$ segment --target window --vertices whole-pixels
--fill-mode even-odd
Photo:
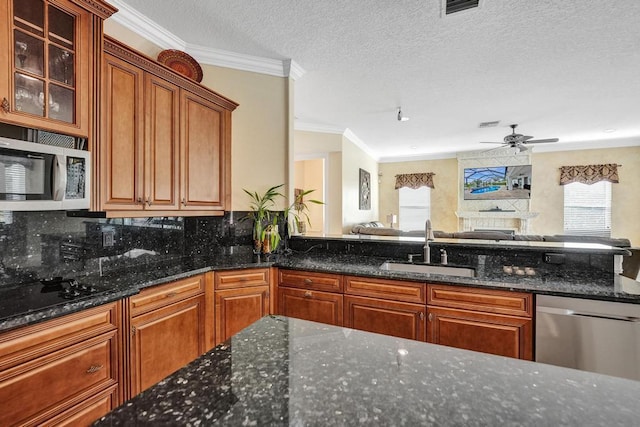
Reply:
[[[581,183],[571,183],[564,186],[564,233],[572,235],[589,235],[605,237],[610,237],[611,233],[611,183],[607,181],[601,181],[594,184],[589,185]]]
[[[413,189],[405,187],[399,188],[399,228],[404,231],[419,230],[424,229],[426,220],[430,218],[430,187],[423,186],[417,189]]]

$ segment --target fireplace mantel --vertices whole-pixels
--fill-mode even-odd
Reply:
[[[462,231],[473,231],[479,229],[490,229],[494,230],[498,229],[511,230],[519,234],[528,234],[530,220],[538,216],[538,212],[506,211],[456,211],[457,217],[461,219],[462,225]]]

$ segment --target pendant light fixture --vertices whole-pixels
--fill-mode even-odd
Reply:
[[[402,112],[401,107],[398,107],[397,120],[401,122],[405,122],[410,120],[409,117],[403,116]]]

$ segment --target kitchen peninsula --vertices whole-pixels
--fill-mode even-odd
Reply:
[[[595,425],[624,426],[637,424],[640,416],[636,398],[640,390],[640,382],[633,381],[429,344],[277,316],[269,316],[260,320],[172,375],[113,411],[94,425],[102,426],[149,425],[356,425]]]

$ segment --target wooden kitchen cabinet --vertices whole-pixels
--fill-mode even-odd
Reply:
[[[93,117],[93,89],[96,76],[94,62],[101,52],[94,49],[102,38],[102,21],[117,10],[101,0],[0,0],[0,83],[0,121],[82,137],[90,137]]]
[[[233,335],[266,315],[270,313],[270,281],[269,268],[256,269],[220,271],[215,273],[215,290],[214,294],[215,304],[215,341],[216,345],[228,339]]]
[[[284,316],[297,318],[339,326],[343,326],[343,295],[335,293],[307,290],[283,287],[281,285],[278,290],[278,299],[279,313]]]
[[[110,38],[105,37],[103,66],[101,136],[97,171],[99,199],[94,202],[94,209],[106,211],[108,216],[204,215],[219,214],[230,207],[230,173],[231,113],[237,104],[180,75],[147,57]]]
[[[532,295],[528,293],[442,285],[428,285],[427,326],[427,341],[438,344],[528,360],[533,360],[533,344]]]
[[[375,298],[367,298],[344,295],[344,326],[360,330],[404,338],[425,341],[426,308],[424,304],[416,304],[392,301]]]
[[[39,424],[88,425],[118,405],[122,399],[119,381],[122,371],[119,357],[121,345],[120,333],[121,303],[117,302],[96,307],[48,321],[0,334],[0,397],[3,409],[0,413],[0,425],[34,425]]]
[[[190,362],[206,351],[207,347],[205,275],[200,275],[142,290],[139,294],[129,298],[129,351],[130,397],[134,396]]]
[[[342,275],[324,273],[320,273],[292,270],[278,270],[278,299],[277,310],[281,315],[340,326],[343,325],[343,294],[344,287]]]

